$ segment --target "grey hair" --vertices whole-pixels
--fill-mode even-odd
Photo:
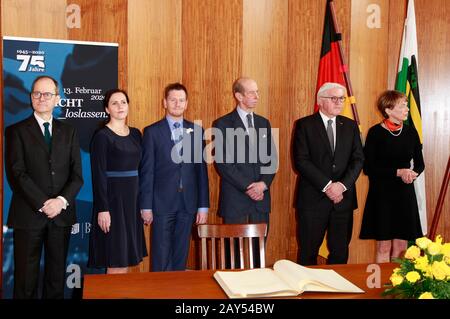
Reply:
[[[322,85],[319,89],[316,97],[318,102],[319,97],[322,97],[324,92],[331,89],[338,88],[343,90],[345,95],[347,92],[346,88],[342,85],[338,83],[331,82],[327,82],[323,84]]]
[[[233,94],[238,93],[244,94],[245,93],[245,89],[244,88],[243,83],[247,81],[254,81],[252,78],[244,76],[242,76],[234,81],[232,88],[233,92]]]

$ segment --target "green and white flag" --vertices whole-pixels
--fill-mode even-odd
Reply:
[[[412,125],[416,130],[420,138],[420,142],[423,143],[421,112],[418,78],[418,56],[414,0],[409,0],[408,5],[407,15],[404,26],[403,34],[396,85],[395,89],[406,94],[408,99],[409,115],[404,124]],[[421,173],[414,183],[423,235],[427,234],[427,220],[426,205],[425,182],[425,172]]]

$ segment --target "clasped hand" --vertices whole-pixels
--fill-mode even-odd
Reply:
[[[266,190],[266,186],[264,182],[260,181],[261,182],[255,182],[250,184],[247,188],[246,194],[253,200],[258,201],[259,201],[263,200],[264,196],[264,191]]]
[[[409,184],[411,184],[417,177],[418,175],[419,174],[414,171],[413,170],[404,168],[405,169],[397,169],[397,176],[401,178],[404,183]]]
[[[53,218],[60,214],[64,206],[64,202],[59,198],[51,198],[44,202],[44,206],[40,210],[46,214],[48,218]]]
[[[343,198],[343,194],[344,190],[341,184],[336,182],[332,183],[331,183],[325,191],[326,194],[331,201],[335,204],[339,203]]]

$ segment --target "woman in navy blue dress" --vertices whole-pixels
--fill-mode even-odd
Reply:
[[[126,125],[129,99],[126,91],[116,89],[106,92],[104,103],[105,110],[109,115],[109,122],[94,135],[91,146],[91,157],[93,192],[93,205],[92,228],[90,234],[89,267],[107,268],[107,273],[126,273],[129,266],[138,265],[147,254],[145,242],[143,224],[138,205],[139,184],[138,171],[141,158],[141,134],[139,130]]]

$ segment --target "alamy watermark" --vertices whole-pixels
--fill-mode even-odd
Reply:
[[[366,269],[366,273],[372,273],[367,277],[366,282],[366,286],[370,289],[376,288],[380,288],[381,286],[381,270],[380,265],[376,264],[369,264]]]
[[[260,164],[260,174],[275,174],[278,169],[278,160],[277,151],[279,132],[279,128],[250,128],[247,130],[243,128],[224,128],[212,127],[203,131],[201,119],[196,121],[193,129],[184,127],[179,139],[175,141],[171,151],[171,158],[174,163],[200,163],[204,161],[209,164],[211,163],[222,164]]]

